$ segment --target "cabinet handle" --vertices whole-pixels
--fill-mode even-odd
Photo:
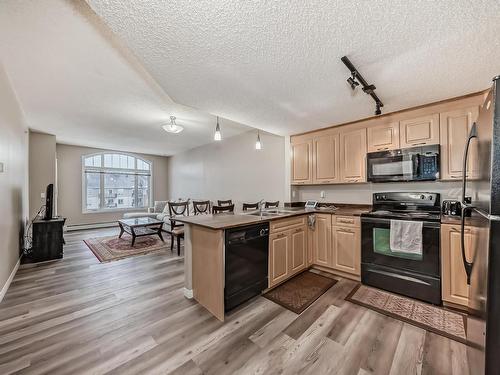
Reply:
[[[342,219],[337,219],[337,222],[343,223],[354,224],[354,220]]]
[[[383,147],[381,148],[377,148],[377,151],[387,150],[390,148],[388,147]]]
[[[351,179],[353,180],[348,180],[348,182],[356,182],[360,179]]]
[[[410,144],[413,146],[425,145],[428,143],[424,142],[420,142],[422,143],[416,143]]]
[[[276,236],[279,238],[286,236],[285,235],[285,233],[280,233]]]
[[[454,175],[450,176],[452,179],[462,179],[462,176],[455,176]]]
[[[352,230],[346,229],[338,229],[338,231],[348,233],[356,233]]]
[[[296,233],[303,231],[303,229],[301,228],[299,228],[295,230],[295,234]]]

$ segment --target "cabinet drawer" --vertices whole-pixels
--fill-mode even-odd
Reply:
[[[270,226],[270,233],[274,233],[292,229],[306,225],[306,216],[303,215],[303,216],[271,221]]]
[[[360,217],[354,216],[343,216],[333,215],[332,218],[332,225],[334,225],[346,227],[360,227]]]

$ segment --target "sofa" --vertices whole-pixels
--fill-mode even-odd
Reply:
[[[144,212],[138,212],[126,213],[122,216],[126,219],[130,218],[147,217],[155,218],[155,219],[167,222],[169,217],[168,206],[168,201],[155,201],[153,207],[148,208],[148,211]]]

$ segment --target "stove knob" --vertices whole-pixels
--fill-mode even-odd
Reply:
[[[421,195],[420,198],[421,199],[425,199],[425,195]]]

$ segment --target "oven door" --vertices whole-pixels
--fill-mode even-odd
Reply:
[[[421,255],[410,254],[392,251],[390,247],[390,219],[362,217],[362,263],[376,265],[393,268],[435,277],[440,277],[440,222],[424,222],[423,227],[423,250]]]

